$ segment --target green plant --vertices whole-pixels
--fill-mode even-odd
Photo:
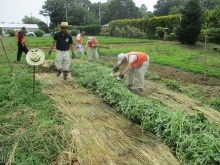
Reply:
[[[46,33],[42,30],[36,30],[35,33],[37,37],[41,37]]]
[[[176,34],[174,33],[170,33],[168,37],[168,40],[173,41],[177,40],[176,39]]]
[[[182,17],[181,15],[181,20],[180,25],[177,29],[176,33],[178,41],[179,41],[183,44],[191,44],[191,45],[195,44],[198,40],[199,35],[201,30],[203,21],[202,10],[198,0],[189,0],[184,4],[184,8],[181,11]]]
[[[183,92],[183,89],[182,89],[180,84],[178,82],[174,80],[164,79],[163,81],[168,88],[175,91],[182,92]]]
[[[9,35],[12,37],[14,37],[16,32],[13,30],[8,30]]]
[[[118,111],[134,122],[140,124],[143,130],[151,131],[159,137],[163,139],[165,143],[171,147],[182,164],[212,164],[216,165],[220,163],[220,155],[218,154],[220,149],[220,141],[219,143],[220,135],[215,124],[208,121],[206,117],[202,114],[192,115],[188,115],[178,111],[174,111],[149,99],[144,99],[132,93],[126,89],[124,83],[119,83],[115,80],[107,77],[109,71],[104,69],[104,68],[94,64],[78,64],[73,64],[71,68],[72,74],[77,77],[77,82],[83,86],[98,94],[102,98],[104,102],[115,108]]]
[[[156,32],[155,36],[160,39],[163,39],[164,34],[164,30],[163,27],[156,27]]]

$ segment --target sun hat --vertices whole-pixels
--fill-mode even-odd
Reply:
[[[118,56],[118,60],[117,65],[121,64],[122,62],[122,60],[127,56],[123,53],[120,53]]]
[[[92,41],[92,37],[90,35],[88,38],[88,42],[91,42]]]
[[[28,63],[29,64],[35,66],[42,64],[44,62],[45,56],[44,52],[40,49],[36,48],[31,49],[29,52],[28,52],[26,56],[26,60]]]
[[[63,28],[68,27],[68,22],[61,22],[60,27],[62,27],[60,28],[65,27]]]

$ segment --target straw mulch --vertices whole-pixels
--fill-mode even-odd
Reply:
[[[37,78],[43,85],[43,92],[49,95],[56,105],[65,115],[64,123],[66,128],[62,133],[62,143],[63,149],[60,154],[55,156],[50,162],[54,165],[57,164],[61,165],[68,164],[87,164],[91,165],[118,164],[130,164],[134,165],[138,164],[151,165],[174,165],[179,164],[175,157],[171,153],[169,148],[154,136],[147,132],[143,133],[138,125],[136,125],[129,121],[120,114],[116,112],[111,108],[102,102],[102,99],[92,93],[88,90],[78,86],[75,81],[70,75],[68,81],[64,81],[61,77],[57,78],[55,73],[38,73]]]

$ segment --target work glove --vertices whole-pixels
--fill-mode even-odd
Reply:
[[[52,51],[50,49],[48,52],[49,57],[50,56]]]
[[[117,72],[119,69],[118,65],[117,67],[116,65],[113,69],[114,72]]]
[[[110,75],[109,73],[109,77],[113,77],[114,75],[113,71]]]
[[[75,53],[72,53],[72,59],[75,59],[76,55]]]
[[[124,75],[120,74],[119,75],[119,76],[115,79],[119,81],[124,78]]]

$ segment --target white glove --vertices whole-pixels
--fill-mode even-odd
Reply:
[[[108,77],[113,77],[114,75],[114,73],[112,73],[108,75],[110,76]]]
[[[122,79],[119,77],[119,76],[115,79],[119,81]]]

